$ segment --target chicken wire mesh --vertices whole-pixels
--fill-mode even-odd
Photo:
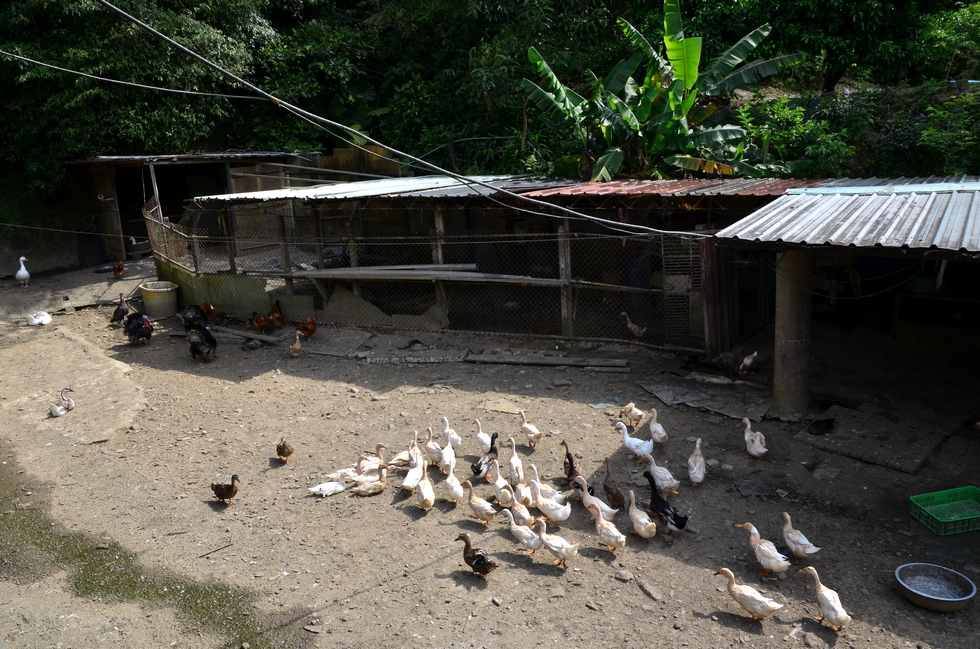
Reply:
[[[193,276],[208,278],[205,289],[192,290],[195,302],[208,301],[226,312],[246,318],[252,310],[261,313],[277,298],[290,305],[286,316],[293,321],[313,317],[320,323],[398,327],[636,341],[654,345],[702,349],[705,342],[700,290],[701,262],[696,240],[674,235],[611,235],[556,226],[562,219],[547,220],[553,231],[494,231],[492,218],[482,230],[468,220],[466,228],[444,228],[437,210],[387,210],[348,206],[326,210],[315,206],[271,201],[257,204],[225,205],[218,209],[188,208],[179,219],[161,217],[152,202],[143,210],[155,256]]]

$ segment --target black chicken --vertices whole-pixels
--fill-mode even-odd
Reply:
[[[191,356],[196,359],[200,358],[202,361],[209,362],[214,359],[217,345],[217,341],[211,333],[208,327],[194,323],[187,329],[186,338]]]
[[[186,333],[196,326],[203,328],[208,327],[208,320],[204,310],[199,306],[192,304],[183,310],[180,314]]]
[[[650,509],[651,513],[655,515],[658,520],[658,524],[665,524],[668,529],[676,531],[683,530],[686,526],[689,517],[680,515],[660,494],[653,475],[649,470],[642,474],[648,480],[651,490],[651,498]]]
[[[150,339],[153,329],[148,316],[135,312],[126,316],[123,322],[123,327],[131,344],[144,345]]]

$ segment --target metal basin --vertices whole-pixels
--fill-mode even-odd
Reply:
[[[964,608],[976,593],[976,586],[970,579],[955,571],[935,564],[917,563],[910,563],[899,566],[894,572],[901,592],[911,602],[921,607],[938,612],[950,612]]]

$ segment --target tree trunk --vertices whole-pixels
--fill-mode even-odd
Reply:
[[[824,73],[824,77],[822,91],[826,93],[834,92],[836,86],[844,74],[845,67],[831,64],[826,64],[826,68]]]

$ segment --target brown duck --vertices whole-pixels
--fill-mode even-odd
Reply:
[[[609,467],[608,456],[605,460],[606,470],[606,475],[603,486],[608,501],[610,506],[615,509],[623,509],[625,505],[625,498],[612,479]]]
[[[238,493],[238,488],[235,484],[241,481],[237,475],[233,475],[229,484],[212,483],[210,486],[216,498],[222,501],[226,501],[230,504],[234,504],[233,497]]]
[[[468,533],[460,533],[456,541],[462,540],[464,543],[464,549],[463,553],[465,562],[473,571],[477,575],[484,578],[491,572],[499,566],[484,550],[472,547]]]
[[[289,462],[288,458],[294,451],[293,447],[288,444],[284,438],[281,438],[281,441],[277,444],[276,451],[279,458],[284,464]]]

